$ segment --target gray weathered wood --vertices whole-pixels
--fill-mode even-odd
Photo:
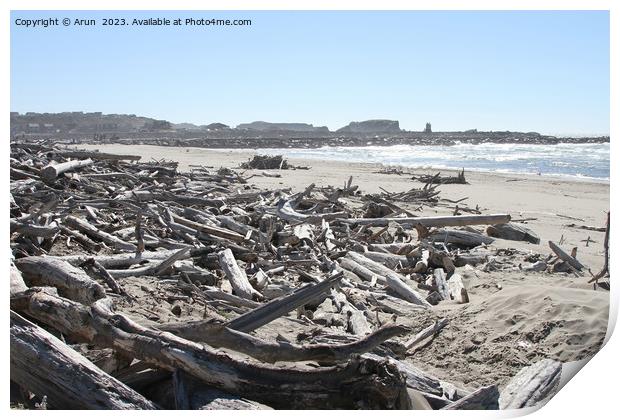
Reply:
[[[40,396],[46,396],[50,405],[54,408],[61,409],[124,409],[129,410],[158,408],[154,404],[116,379],[107,374],[83,356],[46,331],[11,311],[10,316],[10,379],[26,389]]]
[[[118,250],[131,251],[135,252],[137,249],[136,245],[126,242],[115,236],[99,229],[87,222],[74,216],[67,216],[65,219],[65,223],[71,227],[89,236],[100,240]]]
[[[94,162],[90,159],[86,159],[84,160],[74,160],[62,163],[54,164],[49,165],[41,169],[41,176],[44,180],[48,181],[52,181],[56,179],[61,174],[92,165]]]
[[[65,296],[78,302],[89,304],[106,296],[105,292],[102,286],[95,281],[83,270],[72,265],[64,261],[48,256],[34,256],[32,257],[20,258],[15,261],[16,266],[21,272],[26,283],[31,286],[51,286],[57,288],[61,295]]]
[[[548,243],[552,251],[562,260],[568,264],[575,269],[580,271],[586,267],[578,261],[578,260],[567,253],[554,243],[555,242],[550,241]]]
[[[225,250],[218,252],[219,263],[227,278],[230,282],[233,289],[236,295],[246,299],[262,299],[262,294],[253,288],[248,279],[245,271],[240,268],[239,267],[230,249],[225,249]]]
[[[469,303],[469,298],[468,293],[463,283],[462,279],[460,275],[455,272],[448,280],[447,282],[450,298],[458,303]]]
[[[401,279],[389,273],[386,277],[387,284],[389,288],[409,302],[428,308],[432,307],[424,298],[421,294],[407,286]]]
[[[558,386],[562,369],[562,363],[548,359],[544,359],[534,364],[524,368],[501,390],[501,394],[499,400],[500,409],[516,409],[535,406],[554,394]]]
[[[289,295],[274,299],[263,305],[234,319],[225,325],[229,328],[244,332],[250,332],[278,318],[315,299],[319,296],[328,291],[343,277],[343,273],[338,273],[323,281],[317,284],[303,287]]]
[[[540,237],[530,229],[520,224],[512,223],[506,223],[504,224],[498,224],[487,227],[486,233],[490,236],[503,239],[517,241],[523,241],[535,244],[540,244]]]
[[[338,221],[350,224],[373,226],[387,226],[391,223],[396,223],[407,226],[421,225],[427,227],[465,226],[468,225],[487,225],[505,223],[510,222],[510,215],[506,214],[493,214],[491,215],[476,215],[454,216],[418,217],[396,218],[360,218],[338,219]]]
[[[499,409],[499,402],[498,402],[500,394],[497,385],[492,385],[486,386],[480,388],[468,395],[444,407],[443,410],[495,410]]]

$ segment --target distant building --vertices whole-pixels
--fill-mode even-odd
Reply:
[[[428,122],[427,121],[424,131],[424,133],[432,133],[431,126],[432,125]]]

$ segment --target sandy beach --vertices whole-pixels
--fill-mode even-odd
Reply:
[[[602,343],[607,329],[609,298],[608,292],[594,289],[587,282],[590,274],[580,277],[567,273],[537,273],[514,270],[483,271],[477,268],[462,271],[471,302],[460,306],[450,302],[442,302],[433,309],[438,315],[449,319],[450,323],[432,342],[412,355],[416,364],[441,378],[450,378],[454,383],[471,388],[495,381],[502,384],[522,366],[546,357],[565,362],[577,360],[594,354]],[[468,197],[458,205],[479,208],[482,213],[509,213],[513,220],[526,219],[526,226],[540,236],[540,245],[497,239],[490,249],[515,249],[549,256],[548,241],[561,242],[566,251],[578,246],[577,258],[595,273],[602,267],[604,259],[603,241],[605,233],[566,226],[570,224],[603,227],[609,206],[609,183],[540,176],[470,172],[465,168],[468,185],[441,185],[441,199],[458,200]],[[308,170],[268,171],[280,174],[280,178],[263,176],[261,171],[243,171],[243,177],[255,175],[247,182],[263,188],[302,190],[310,184],[341,186],[351,175],[363,194],[380,192],[382,188],[393,193],[423,186],[408,175],[378,174],[381,165],[312,160],[289,159],[290,164],[312,167]],[[83,148],[105,152],[141,155],[143,161],[164,159],[179,161],[179,171],[188,171],[196,164],[215,170],[221,167],[235,168],[255,154],[251,151],[232,151],[136,145],[79,145]],[[451,215],[454,207],[445,206],[426,207],[420,210],[402,204],[405,208],[420,216]],[[431,173],[435,171],[405,168],[413,173]],[[414,324],[427,325],[426,319],[416,319]]]

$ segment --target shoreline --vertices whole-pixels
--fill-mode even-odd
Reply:
[[[221,155],[236,154],[243,157],[245,161],[258,154],[271,153],[271,149],[233,148],[209,148],[190,146],[161,146],[140,144],[128,145],[118,143],[110,144],[98,144],[82,143],[71,146],[91,150],[98,150],[121,153],[129,153],[139,147],[156,155],[169,155],[173,153],[160,153],[171,150],[182,150],[184,155],[186,150],[202,155],[206,152]],[[327,156],[321,159],[306,157],[301,158],[286,156],[285,152],[278,149],[288,162],[296,166],[312,166],[318,162],[327,161],[347,165],[354,165],[364,169],[392,168],[401,169],[405,171],[420,171],[420,173],[435,173],[440,172],[450,174],[454,174],[463,169],[454,167],[392,165],[375,162],[368,162],[353,160],[344,160]],[[520,177],[527,179],[547,179],[553,181],[588,183],[610,185],[610,178],[600,178],[581,175],[555,174],[544,173],[538,174],[530,172],[515,172],[501,169],[495,170],[473,169],[465,167],[466,174],[471,173],[509,178]],[[183,169],[183,164],[179,161],[179,168]],[[143,162],[148,157],[142,155]]]

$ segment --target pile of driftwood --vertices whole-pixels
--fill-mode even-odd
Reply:
[[[251,160],[248,161],[241,164],[241,168],[246,169],[289,169],[290,165],[288,163],[283,157],[282,155],[271,156],[269,155],[254,155]]]
[[[509,214],[429,217],[416,217],[379,196],[370,202],[392,206],[390,216],[364,217],[369,211],[339,198],[356,196],[357,187],[349,180],[342,189],[309,187],[296,195],[287,190],[256,190],[233,170],[179,172],[172,162],[139,162],[140,157],[61,149],[45,142],[11,144],[11,291],[11,402],[26,407],[97,409],[149,409],[280,408],[479,409],[520,408],[538,403],[552,394],[559,381],[560,363],[545,360],[524,369],[500,391],[495,383],[476,389],[463,389],[422,370],[407,353],[432,338],[448,323],[431,310],[440,300],[467,303],[470,296],[454,267],[489,263],[485,248],[494,238],[468,228],[473,225],[510,226]]]
[[[468,184],[465,177],[464,168],[454,176],[441,176],[441,172],[434,175],[425,174],[423,175],[414,175],[411,179],[430,184]]]

